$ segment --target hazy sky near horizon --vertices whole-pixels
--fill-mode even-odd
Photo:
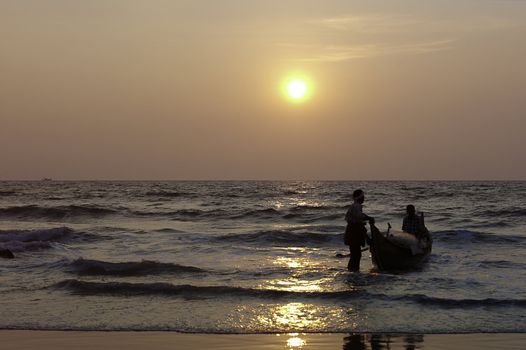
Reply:
[[[226,0],[216,1],[184,0],[0,0],[0,179],[38,179],[46,176],[58,179],[228,179],[526,179],[526,1],[468,0],[415,1],[283,0],[276,1]],[[296,71],[310,78],[312,97],[303,103],[290,103],[279,88],[282,81]]]

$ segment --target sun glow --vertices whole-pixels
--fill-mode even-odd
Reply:
[[[309,79],[303,75],[295,74],[297,75],[292,75],[285,79],[282,85],[282,89],[285,95],[289,101],[297,103],[302,102],[306,100],[311,96],[312,92],[312,85]]]
[[[289,82],[287,86],[287,91],[289,96],[294,99],[299,99],[304,98],[307,90],[307,87],[305,82],[301,80],[294,80],[290,82]]]

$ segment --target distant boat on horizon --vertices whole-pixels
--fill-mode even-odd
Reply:
[[[54,179],[50,178],[45,177],[40,180],[46,182],[53,181],[53,180]]]

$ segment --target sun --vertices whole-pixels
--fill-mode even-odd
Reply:
[[[282,90],[284,95],[290,102],[297,103],[303,102],[307,100],[312,94],[312,84],[310,79],[306,75],[302,74],[293,74],[284,79],[282,83]]]
[[[307,84],[302,80],[297,79],[290,81],[287,85],[287,92],[290,98],[295,99],[301,99],[305,97],[307,90]]]

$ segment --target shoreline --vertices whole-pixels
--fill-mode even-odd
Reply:
[[[514,350],[523,349],[526,342],[526,333],[474,333],[452,334],[352,333],[294,333],[272,334],[226,334],[182,333],[170,331],[73,331],[13,330],[0,330],[2,349],[16,350],[37,349],[41,350],[81,348],[86,349],[98,349],[102,348],[136,350],[147,348],[153,350],[176,349],[249,349],[253,350],[292,349],[342,349],[347,350],[388,348],[393,350],[400,349],[429,349],[433,350],[446,349],[505,349]]]
[[[387,331],[383,332],[375,331],[370,332],[368,331],[344,332],[338,331],[292,331],[275,332],[271,331],[265,332],[241,333],[229,332],[179,331],[181,330],[163,329],[154,330],[142,329],[86,329],[64,328],[62,329],[56,328],[0,328],[0,333],[7,332],[63,332],[68,333],[72,332],[85,333],[157,333],[161,334],[166,333],[186,335],[221,336],[244,336],[275,335],[301,334],[306,336],[311,335],[346,335],[350,334],[373,335],[405,336],[418,335],[433,336],[462,335],[508,335],[506,334],[517,335],[526,334],[526,332],[518,331],[476,331],[440,332],[442,331],[425,333],[408,331],[409,332],[393,331]]]

